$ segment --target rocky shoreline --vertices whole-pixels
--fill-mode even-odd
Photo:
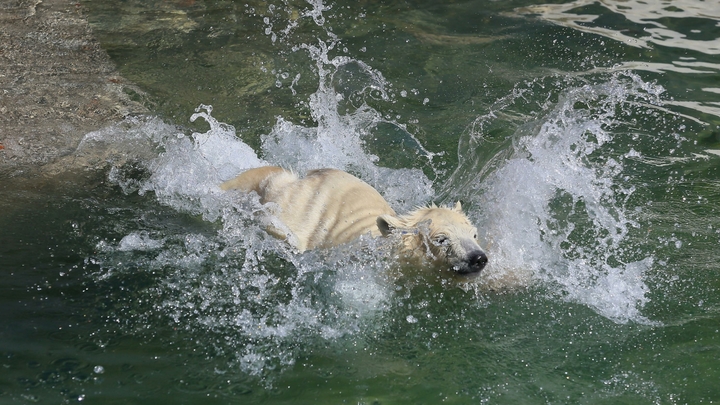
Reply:
[[[0,5],[0,177],[9,177],[56,173],[72,168],[74,159],[62,159],[72,155],[85,134],[120,121],[129,116],[147,113],[145,108],[128,97],[124,89],[130,87],[137,93],[141,91],[119,76],[109,57],[93,37],[91,28],[79,3],[67,0],[9,0]]]

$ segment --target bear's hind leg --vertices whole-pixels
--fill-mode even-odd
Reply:
[[[220,187],[224,191],[236,189],[247,192],[254,191],[261,195],[261,183],[269,177],[279,173],[284,172],[283,168],[276,166],[265,166],[247,170],[236,177],[221,184]]]

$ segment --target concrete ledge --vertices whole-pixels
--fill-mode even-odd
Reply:
[[[136,94],[141,91],[118,75],[108,56],[95,40],[79,3],[67,0],[11,0],[0,3],[0,176],[18,176],[41,173],[52,167],[52,173],[67,169],[60,159],[74,151],[85,134],[119,121],[129,115],[148,113],[143,106],[130,100],[123,88],[131,86]]]

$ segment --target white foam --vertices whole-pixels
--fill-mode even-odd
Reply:
[[[180,210],[202,215],[211,222],[218,218],[223,207],[217,203],[217,197],[221,192],[219,184],[250,168],[268,165],[265,161],[261,160],[251,148],[236,137],[234,127],[220,123],[211,116],[212,106],[201,105],[190,119],[204,118],[210,126],[210,130],[204,133],[194,133],[189,137],[179,134],[162,139],[163,152],[149,163],[150,177],[140,189],[140,194],[152,190],[161,201]]]
[[[121,239],[116,250],[123,251],[142,251],[155,250],[161,248],[164,242],[161,240],[153,239],[147,231],[141,231],[137,232],[132,232]]]

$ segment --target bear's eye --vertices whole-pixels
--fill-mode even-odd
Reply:
[[[434,243],[438,245],[447,245],[449,242],[449,240],[447,236],[443,234],[439,234],[441,235],[436,235],[433,240]]]

